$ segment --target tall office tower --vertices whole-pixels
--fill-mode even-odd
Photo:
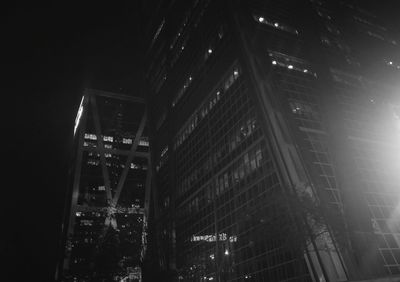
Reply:
[[[60,266],[60,281],[141,281],[141,264],[146,248],[148,197],[151,173],[149,169],[149,145],[146,122],[147,116],[145,104],[142,98],[129,96],[97,90],[87,89],[83,95],[77,116],[74,131],[74,156],[71,174],[71,185],[66,222],[64,227],[65,241],[65,253],[63,265]]]
[[[155,228],[157,232],[158,258],[161,269],[177,281],[341,281],[385,278],[392,282],[400,271],[400,191],[399,178],[400,142],[399,87],[395,88],[400,72],[399,44],[375,16],[348,1],[298,0],[195,1],[160,1],[153,13],[148,55],[150,61],[147,73],[155,176]]]

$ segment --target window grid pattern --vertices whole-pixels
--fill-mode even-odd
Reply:
[[[379,244],[379,251],[382,263],[389,274],[400,274],[400,225],[398,219],[398,211],[400,203],[398,171],[393,167],[395,160],[393,147],[387,144],[388,131],[394,131],[380,124],[379,116],[383,109],[374,97],[369,96],[361,84],[362,78],[355,79],[354,75],[336,72],[334,79],[337,83],[337,98],[343,113],[343,118],[347,133],[351,136],[352,156],[357,171],[365,188],[363,197],[359,200],[366,201],[370,214],[371,224]]]
[[[186,281],[203,281],[216,280],[218,275],[224,281],[242,281],[247,278],[251,281],[279,280],[283,281],[296,278],[300,281],[309,281],[310,279],[303,257],[293,250],[289,250],[279,238],[286,237],[283,233],[271,238],[270,226],[274,220],[286,226],[292,226],[284,215],[287,211],[281,213],[279,219],[273,216],[274,205],[271,195],[281,189],[276,170],[256,118],[254,105],[250,99],[244,78],[240,76],[231,86],[205,118],[201,120],[188,138],[176,150],[177,175],[183,175],[177,179],[177,211],[176,238],[178,253],[181,254],[177,261],[180,274]],[[189,177],[200,168],[204,171],[195,177]],[[191,179],[190,185],[184,184],[186,178]]]
[[[341,193],[337,183],[335,169],[332,162],[327,143],[325,129],[322,122],[319,106],[320,102],[313,87],[313,78],[304,74],[287,70],[276,70],[275,76],[277,85],[284,94],[293,117],[297,126],[304,134],[305,145],[312,156],[314,167],[318,173],[319,177],[327,196],[328,203],[337,206],[340,210],[342,206]]]
[[[370,213],[371,221],[374,231],[379,243],[379,251],[385,267],[390,274],[400,274],[400,224],[398,220],[398,209],[400,202],[400,196],[398,192],[398,181],[390,181],[392,178],[385,172],[389,171],[385,169],[388,165],[385,161],[379,158],[382,156],[381,151],[375,151],[378,149],[363,143],[363,147],[359,142],[353,144],[353,149],[356,163],[366,189],[364,196]]]

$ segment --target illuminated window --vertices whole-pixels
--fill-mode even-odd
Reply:
[[[172,103],[172,107],[174,107],[182,97],[185,93],[187,89],[190,85],[193,79],[193,77],[191,76],[189,76],[184,83],[183,87],[180,90],[174,99]]]
[[[103,139],[104,141],[109,142],[113,142],[113,137],[111,136],[104,136]]]
[[[132,144],[132,139],[128,138],[123,138],[122,143],[125,144]]]
[[[88,165],[97,166],[99,165],[99,161],[98,160],[88,159],[87,163]]]
[[[310,104],[303,103],[295,101],[290,101],[289,104],[290,107],[292,112],[293,113],[299,116],[306,118],[306,119],[319,120],[319,118],[317,110],[313,108]]]
[[[300,33],[295,29],[283,23],[280,23],[276,21],[269,20],[262,16],[253,15],[254,20],[258,22],[259,23],[267,25],[276,29],[291,33],[297,35]]]
[[[270,50],[269,51],[269,55],[271,59],[271,64],[277,67],[284,67],[288,69],[297,71],[317,77],[316,73],[310,70],[309,64],[305,61],[301,59],[294,57],[278,52]]]
[[[205,118],[212,109],[217,103],[220,99],[222,92],[230,90],[229,89],[239,77],[241,75],[241,71],[239,67],[235,65],[232,68],[225,77],[216,88],[222,91],[218,90],[209,96],[197,110],[192,115],[178,133],[176,139],[174,146],[175,149],[181,145],[193,131],[197,126],[201,119]]]
[[[83,226],[92,226],[93,224],[93,220],[86,219],[82,219],[80,222],[80,225]]]
[[[93,140],[97,140],[97,136],[95,134],[91,134],[85,133],[85,134],[84,138],[87,139]]]
[[[148,147],[149,146],[149,142],[147,137],[141,137],[140,142],[139,140],[139,145],[142,146]]]

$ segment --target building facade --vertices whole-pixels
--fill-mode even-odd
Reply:
[[[58,271],[58,281],[142,281],[142,262],[146,249],[149,187],[151,175],[149,167],[149,143],[147,135],[147,110],[143,99],[99,90],[85,89],[75,122],[74,135],[74,153],[71,174],[71,187],[67,205],[66,218],[63,228],[65,250]]]
[[[399,181],[400,139],[399,90],[396,86],[400,71],[399,44],[374,15],[347,1],[256,1],[159,1],[151,19],[148,58],[149,109],[154,171],[154,239],[159,267],[170,274],[172,281],[341,281],[397,277],[400,273],[400,190]]]

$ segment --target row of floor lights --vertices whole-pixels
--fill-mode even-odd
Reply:
[[[293,69],[293,65],[288,65],[287,68],[289,69]],[[273,65],[277,65],[277,61],[273,60],[272,63]],[[308,69],[304,69],[303,71],[304,73],[308,73]]]

